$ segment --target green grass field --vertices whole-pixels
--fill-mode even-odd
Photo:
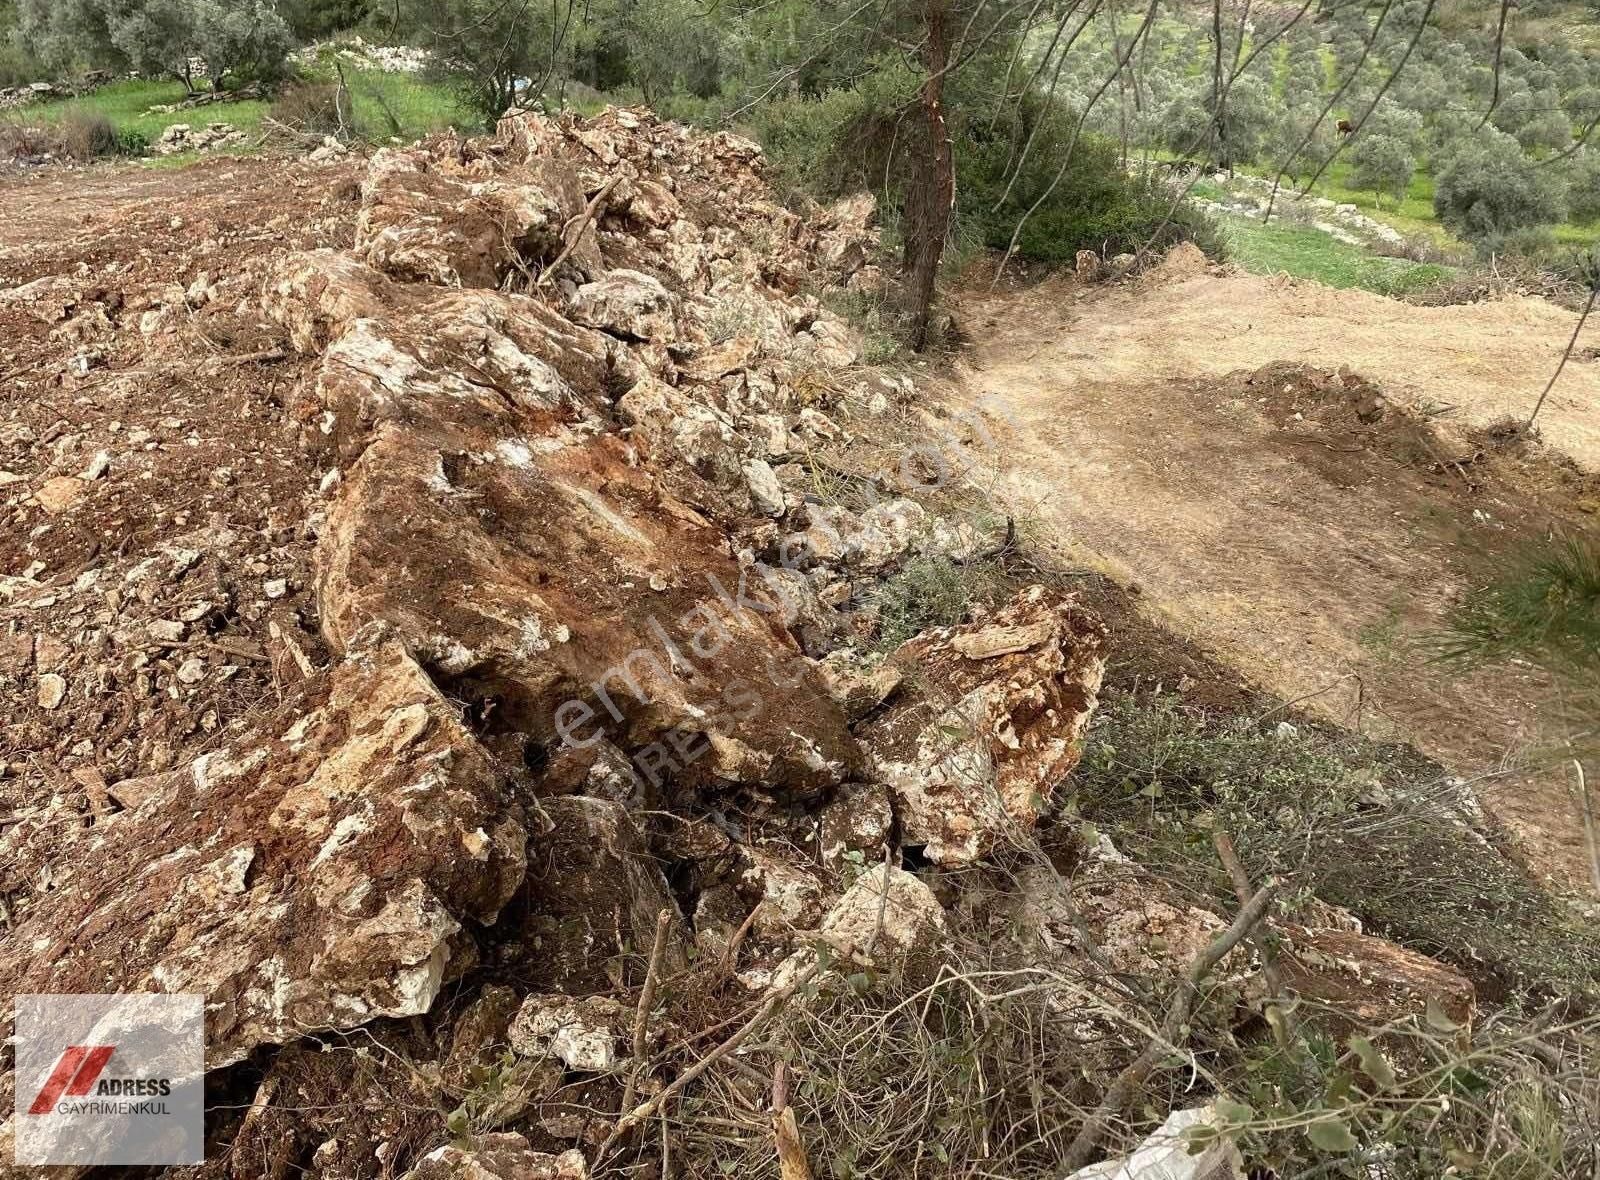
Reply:
[[[114,83],[82,97],[30,106],[13,117],[40,124],[55,124],[78,112],[103,114],[120,133],[135,132],[153,144],[169,124],[227,122],[252,136],[261,132],[272,105],[260,100],[227,101],[169,113],[151,111],[153,107],[176,104],[186,96],[179,82],[132,80]],[[377,141],[393,137],[408,141],[450,127],[476,131],[477,116],[445,85],[406,75],[348,68],[344,69],[360,134]],[[334,71],[317,66],[308,71],[309,80],[332,80]],[[168,167],[189,161],[192,153],[152,160]],[[239,152],[251,150],[253,139],[233,150]]]
[[[149,112],[152,106],[178,103],[185,97],[184,87],[178,82],[132,80],[113,83],[82,97],[29,106],[17,114],[31,122],[46,124],[56,123],[78,112],[102,114],[110,120],[119,132],[136,131],[152,141],[158,138],[166,126],[176,123],[228,122],[247,132],[257,131],[270,106],[264,101],[224,102],[193,110],[170,114]]]
[[[1231,260],[1251,272],[1269,274],[1284,272],[1296,277],[1312,279],[1334,288],[1358,288],[1389,296],[1401,296],[1449,281],[1457,272],[1451,267],[1373,255],[1360,247],[1343,243],[1314,228],[1282,224],[1264,225],[1251,219],[1228,217],[1220,220]]]

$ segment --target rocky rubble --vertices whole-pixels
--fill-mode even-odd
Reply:
[[[158,709],[243,662],[271,662],[276,697],[203,742],[152,749],[130,736],[114,757],[65,761],[92,814],[61,788],[0,831],[24,897],[0,937],[0,991],[203,991],[214,1085],[245,1090],[212,1130],[226,1145],[202,1175],[584,1177],[623,1097],[657,1091],[650,1050],[700,1036],[713,1008],[758,1003],[813,971],[835,990],[857,969],[920,977],[944,965],[960,878],[1028,843],[1076,762],[1104,675],[1107,629],[1069,593],[1040,586],[874,657],[871,588],[916,555],[970,559],[979,538],[895,488],[858,510],[808,492],[807,450],[848,442],[857,406],[883,408],[889,386],[856,370],[851,331],[811,292],[861,281],[874,251],[869,198],[799,215],[771,200],[756,145],[726,132],[703,136],[632,110],[584,119],[512,112],[486,142],[444,137],[372,158],[342,247],[277,251],[244,276],[200,274],[129,309],[152,354],[194,317],[243,308],[295,378],[274,391],[278,437],[317,472],[299,525],[270,521],[271,548],[196,520],[194,542],[84,568],[73,582],[30,566],[0,583],[17,608],[0,637],[0,669],[44,717],[98,692],[58,634],[124,651],[144,709],[118,725],[157,728]],[[1176,976],[1184,960],[1148,956],[1151,930],[1203,940],[1222,920],[1109,867],[1071,885],[1071,899],[1129,967]],[[108,293],[51,275],[4,292],[0,307],[101,347],[125,314]],[[42,478],[18,479],[18,520],[67,520],[126,459],[76,442]],[[1025,925],[1042,962],[1083,954],[1080,925],[1039,890]],[[635,1042],[634,1003],[646,979],[680,985],[691,999],[664,1006]],[[226,629],[265,624],[273,648],[242,648]],[[68,607],[48,633],[19,612]],[[135,628],[120,612],[129,596],[148,609]]]
[[[871,205],[858,199],[805,220],[768,200],[755,146],[727,133],[702,138],[638,112],[614,111],[589,122],[515,113],[487,144],[449,141],[377,154],[363,181],[352,249],[284,254],[266,269],[259,305],[310,364],[285,411],[302,447],[325,469],[310,578],[329,666],[308,676],[274,713],[191,763],[106,783],[105,817],[73,832],[72,862],[25,911],[0,947],[0,981],[13,990],[197,990],[211,998],[210,1061],[219,1069],[264,1047],[434,1012],[443,989],[486,970],[517,978],[523,997],[503,1033],[515,1054],[606,1079],[626,1051],[623,1010],[604,994],[637,974],[628,964],[664,920],[663,968],[681,971],[692,939],[738,954],[739,927],[754,927],[742,978],[760,989],[786,953],[812,938],[901,958],[939,943],[943,910],[927,886],[897,867],[849,886],[791,838],[821,822],[835,850],[882,853],[897,823],[912,842],[941,846],[904,787],[885,793],[878,773],[904,727],[860,724],[902,680],[901,664],[856,670],[843,652],[824,666],[855,599],[851,579],[878,576],[915,551],[955,551],[972,540],[903,498],[854,514],[790,499],[772,465],[798,450],[790,438],[839,439],[842,429],[795,388],[815,373],[850,383],[850,331],[803,290],[815,280],[845,283],[869,257]],[[941,693],[978,703],[987,729],[981,747],[1005,793],[1049,786],[1069,769],[1098,679],[1100,635],[1067,601],[1037,593],[997,617],[989,631],[931,641],[903,657],[929,676],[908,711]],[[505,1147],[475,1161],[433,1152],[416,1172],[545,1168]],[[41,709],[71,689],[50,656],[12,644],[19,673],[33,661]],[[35,492],[47,514],[76,499],[95,462]],[[195,561],[182,549],[146,563],[159,596]],[[176,643],[207,606],[177,603],[153,640]],[[927,777],[937,752],[893,747],[895,774]],[[978,828],[1002,819],[969,800],[971,855],[994,842]],[[718,317],[736,299],[747,325],[726,336]],[[50,311],[66,292],[42,287],[28,305]],[[676,810],[692,828],[659,831],[661,809]],[[686,912],[663,868],[699,896]],[[870,935],[881,894],[895,899],[882,930]]]
[[[244,142],[247,138],[244,132],[225,122],[213,122],[201,127],[180,123],[168,125],[150,148],[152,154],[158,156],[174,155],[182,152],[219,150]]]

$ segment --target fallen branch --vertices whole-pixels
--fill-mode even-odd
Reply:
[[[1240,911],[1231,926],[1204,948],[1191,964],[1158,1031],[1138,1057],[1118,1075],[1095,1110],[1090,1113],[1064,1156],[1061,1175],[1069,1176],[1087,1164],[1113,1119],[1129,1106],[1136,1093],[1166,1054],[1175,1049],[1182,1038],[1202,982],[1222,959],[1250,934],[1265,917],[1278,887],[1277,881],[1272,881],[1259,890]]]
[[[1252,936],[1251,943],[1260,952],[1269,998],[1268,1012],[1276,1012],[1278,1019],[1269,1021],[1275,1038],[1280,1047],[1287,1047],[1294,1039],[1292,1007],[1285,999],[1285,989],[1277,961],[1277,948],[1269,934],[1260,938]],[[1219,857],[1231,880],[1235,894],[1241,906],[1248,906],[1253,892],[1247,872],[1238,856],[1230,834],[1218,828],[1213,835],[1213,842]]]
[[[813,1180],[813,1176],[793,1108],[788,1103],[787,1073],[785,1064],[780,1060],[775,1067],[772,1088],[772,1102],[775,1149],[779,1163],[781,1180]]]
[[[543,270],[536,285],[543,284],[547,278],[555,273],[577,246],[589,224],[595,217],[601,205],[621,178],[619,172],[611,177],[589,202],[582,213],[570,221],[562,231],[567,243],[553,262]]]
[[[639,1077],[643,1069],[647,1044],[649,1017],[653,1007],[661,965],[673,919],[673,910],[664,907],[659,913],[646,974],[636,1009],[632,1040],[633,1062],[625,1086],[621,1107],[624,1112],[631,1108]]]
[[[1533,430],[1537,418],[1549,394],[1559,378],[1570,358],[1580,335],[1594,307],[1597,295],[1600,295],[1600,281],[1592,283],[1586,303],[1559,362],[1540,395],[1523,427],[1523,433],[1528,434]]]

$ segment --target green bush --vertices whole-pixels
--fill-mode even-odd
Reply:
[[[904,172],[904,155],[895,133],[901,121],[896,114],[915,97],[915,78],[900,65],[887,65],[867,76],[856,88],[831,90],[813,99],[794,94],[759,105],[751,114],[750,131],[762,142],[768,157],[771,178],[787,198],[802,194],[822,201],[850,192],[871,189],[889,206],[897,208],[901,179]]]
[[[138,128],[126,127],[120,129],[116,132],[117,144],[117,151],[123,155],[133,157],[144,156],[150,148],[151,138]]]
[[[1079,249],[1090,249],[1108,257],[1150,244],[1159,249],[1183,240],[1194,240],[1209,254],[1221,256],[1220,235],[1207,217],[1150,177],[1130,176],[1123,171],[1115,142],[1089,133],[1080,136],[1067,157],[1075,117],[1065,112],[1046,113],[1028,103],[1016,128],[992,134],[983,126],[970,126],[958,142],[958,218],[972,226],[987,246],[1006,249],[1018,224],[1041,197],[1043,201],[1023,223],[1017,253],[1025,259],[1047,262],[1069,261]],[[1025,142],[1034,133],[1034,144],[1018,175],[1013,178],[1016,143]]]

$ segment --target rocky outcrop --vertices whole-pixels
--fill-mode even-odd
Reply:
[[[475,961],[474,932],[494,923],[523,880],[528,817],[453,707],[398,643],[364,645],[248,738],[148,783],[123,785],[143,803],[83,837],[70,860],[76,866],[0,946],[0,986],[8,992],[199,992],[208,997],[208,1062],[214,1067],[239,1059],[260,1044],[282,1042],[319,1029],[354,1028],[381,1016],[402,1017],[426,1013],[444,982]]]
[[[1035,586],[980,623],[926,632],[895,651],[890,663],[906,672],[908,685],[894,705],[860,732],[876,776],[889,787],[907,844],[919,845],[938,864],[973,862],[1015,834],[1026,833],[1048,807],[1053,793],[1080,758],[1082,732],[1094,708],[1104,670],[1104,627],[1068,600]]]
[[[424,282],[453,287],[496,287],[514,269],[541,268],[560,254],[565,244],[561,230],[583,207],[575,175],[557,161],[546,161],[524,181],[497,178],[477,179],[462,175],[463,169],[425,149],[383,149],[373,159],[362,187],[362,209],[357,225],[355,253],[377,269],[401,281]]]

